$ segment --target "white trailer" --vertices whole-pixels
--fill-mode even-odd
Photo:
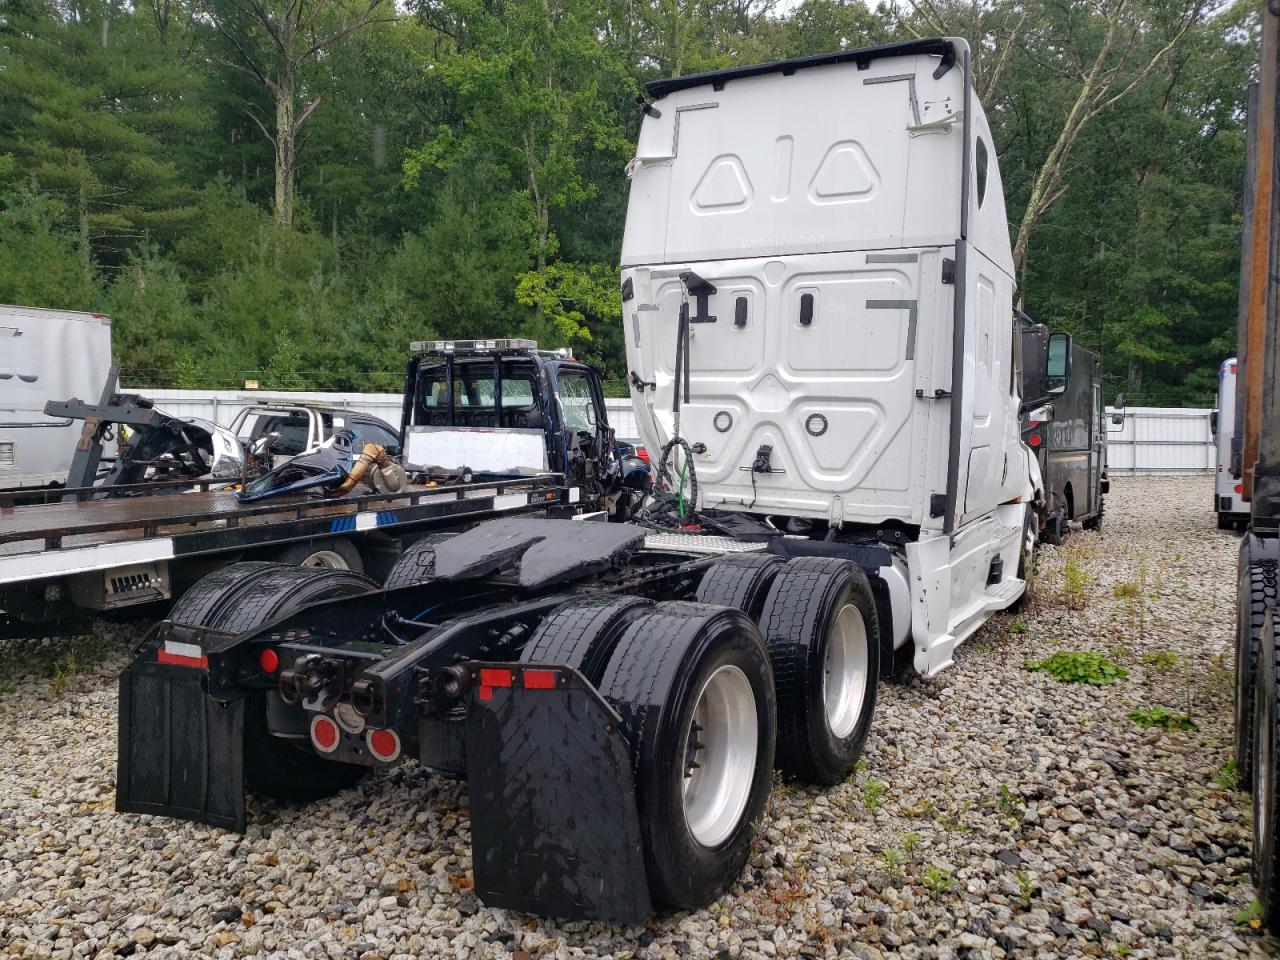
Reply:
[[[65,482],[82,424],[71,419],[47,416],[44,411],[46,401],[77,397],[92,401],[101,394],[111,361],[110,319],[102,314],[0,304],[0,489],[48,486]]]
[[[1232,450],[1235,440],[1236,416],[1237,358],[1231,357],[1223,362],[1219,368],[1217,398],[1212,419],[1215,449],[1215,507],[1218,529],[1244,529],[1248,522],[1249,508],[1242,494],[1243,489],[1241,476]]]
[[[651,84],[635,160],[622,254],[624,317],[632,400],[643,441],[656,452],[679,436],[691,445],[702,506],[791,519],[792,530],[828,526],[827,541],[880,549],[856,554],[887,590],[881,633],[927,677],[951,664],[954,647],[1024,592],[1023,568],[1032,545],[1030,453],[1020,440],[1013,267],[1001,180],[988,122],[969,85],[970,50],[961,39],[932,39],[666,80]]]

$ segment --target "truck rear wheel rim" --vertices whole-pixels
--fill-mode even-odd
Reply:
[[[343,557],[335,551],[327,550],[319,550],[309,555],[300,566],[310,568],[348,570],[349,566]]]
[[[823,697],[827,723],[832,734],[839,739],[847,738],[856,726],[861,712],[866,688],[868,655],[866,626],[860,611],[852,604],[845,604],[834,619],[826,650],[823,679]]]
[[[705,847],[715,847],[727,839],[737,828],[747,804],[754,776],[758,742],[758,721],[754,693],[746,674],[738,666],[724,665],[711,674],[701,689],[684,739],[682,801],[686,824],[695,841]]]

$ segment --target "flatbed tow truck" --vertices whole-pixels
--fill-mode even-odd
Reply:
[[[402,436],[410,448],[407,464],[416,469],[455,468],[447,481],[411,484],[399,492],[320,499],[299,494],[251,504],[241,503],[226,479],[180,480],[0,493],[0,635],[25,637],[78,627],[84,610],[119,611],[167,601],[190,583],[228,563],[254,559],[367,572],[381,579],[405,545],[426,534],[513,514],[562,516],[595,508],[610,466],[612,440],[602,400],[592,408],[595,436],[569,449],[560,415],[557,371],[582,377],[598,395],[598,376],[584,365],[525,340],[415,342]],[[459,436],[488,439],[504,431],[472,428],[462,405],[452,417],[444,408],[428,427],[415,422],[412,400],[450,367],[493,369],[495,365],[540,372],[521,381],[526,391],[516,399],[509,391],[506,417],[535,418],[534,426],[505,432],[522,441],[522,472],[505,471],[503,463],[447,462],[449,450],[427,463],[427,458]],[[145,423],[154,413],[130,394],[104,398],[101,407],[128,421]],[[89,448],[110,424],[88,407],[83,447]],[[471,417],[492,414],[492,398],[472,393]],[[475,443],[452,454],[478,454]],[[59,502],[28,502],[37,496]]]
[[[196,584],[140,647],[121,679],[117,809],[245,829],[247,792],[300,802],[333,794],[369,771],[406,761],[468,781],[475,890],[485,904],[539,914],[638,923],[657,905],[689,909],[715,899],[740,875],[766,806],[775,770],[809,783],[833,786],[850,776],[870,731],[881,674],[935,674],[949,666],[956,646],[1022,595],[1034,537],[1030,451],[1020,442],[1012,261],[998,165],[963,39],[937,38],[659,81],[647,89],[622,254],[622,298],[632,401],[644,440],[680,508],[673,528],[643,519],[673,514],[641,506],[638,523],[514,517],[419,541],[404,552],[381,586],[352,572],[255,563],[231,565]],[[590,390],[571,373],[558,379],[565,450],[589,449],[601,439]],[[464,392],[427,376],[404,420],[425,431],[465,410]],[[471,430],[503,430],[504,460],[535,453],[519,421],[506,426],[485,416]],[[726,537],[687,529],[714,512]],[[500,369],[503,397],[521,371]]]

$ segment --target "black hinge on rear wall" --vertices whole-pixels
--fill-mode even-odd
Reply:
[[[930,498],[930,514],[931,518],[937,518],[944,515],[946,508],[946,494],[933,494]]]
[[[956,261],[947,257],[942,260],[942,269],[941,280],[943,284],[950,285],[956,282]]]

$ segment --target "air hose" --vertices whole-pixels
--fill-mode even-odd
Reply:
[[[682,520],[686,517],[685,508],[686,501],[690,506],[690,512],[695,509],[698,502],[698,489],[695,464],[693,458],[693,452],[688,442],[681,437],[675,436],[663,448],[658,467],[658,474],[668,485],[676,488],[679,510],[679,515]],[[668,466],[671,454],[677,446],[683,449],[685,456],[680,471],[679,484],[673,481]],[[686,471],[689,483],[689,497],[684,496]]]

